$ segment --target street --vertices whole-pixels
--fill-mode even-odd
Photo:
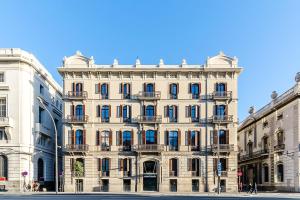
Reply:
[[[253,199],[270,200],[275,198],[279,200],[292,199],[300,199],[298,195],[286,194],[278,194],[274,196],[269,194],[265,195],[264,194],[258,195],[243,195],[235,196],[234,194],[230,195],[219,196],[213,195],[206,195],[194,196],[186,195],[188,196],[180,195],[173,196],[171,195],[161,195],[157,194],[145,195],[134,195],[130,194],[126,195],[116,194],[71,194],[55,195],[51,194],[51,195],[47,194],[19,195],[8,194],[10,195],[0,194],[0,200],[15,200],[19,199],[41,200],[80,200],[84,199],[91,200],[100,200],[104,199],[117,200],[140,200],[138,199],[150,200],[154,199],[165,200],[169,199],[176,200],[183,200],[187,199],[192,200],[201,199],[224,200],[228,200],[235,199],[233,200],[246,199]]]

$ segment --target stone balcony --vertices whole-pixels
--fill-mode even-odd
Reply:
[[[51,129],[45,126],[41,123],[35,123],[35,132],[41,133],[49,137],[51,137]]]
[[[164,145],[156,144],[143,144],[141,145],[135,145],[133,146],[133,150],[139,152],[160,152],[164,150]]]
[[[232,99],[232,92],[230,91],[216,91],[212,93],[212,98],[216,100],[225,100]]]
[[[232,144],[219,144],[219,152],[221,152],[221,153],[234,151],[234,145]],[[212,152],[216,153],[217,151],[218,153],[218,144],[213,144],[212,147]]]
[[[214,115],[211,120],[213,124],[214,123],[218,123],[221,124],[232,123],[233,121],[233,115]]]
[[[13,119],[10,117],[0,117],[0,127],[13,127]]]
[[[161,92],[157,91],[153,92],[139,92],[136,96],[137,99],[142,100],[159,100],[161,97]]]
[[[162,121],[162,117],[161,115],[149,116],[139,115],[135,120],[136,122],[141,123],[151,123],[149,124],[153,123],[151,124],[156,123],[161,123]]]
[[[87,99],[88,95],[87,91],[77,92],[72,91],[68,91],[64,96],[64,99]]]
[[[65,123],[87,123],[88,121],[88,115],[81,115],[77,116],[73,115],[67,115],[67,116],[64,120]]]
[[[85,144],[67,144],[64,148],[65,151],[68,152],[84,152],[89,151],[89,145]]]

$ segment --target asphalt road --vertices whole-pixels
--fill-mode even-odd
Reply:
[[[250,196],[230,197],[200,196],[170,196],[160,195],[162,196],[157,195],[153,196],[131,195],[117,195],[111,194],[107,195],[103,194],[97,195],[83,195],[77,194],[79,195],[0,195],[0,200],[16,200],[20,199],[25,200],[76,200],[129,200],[153,200],[151,199],[160,200],[170,200],[168,199],[177,200],[196,200],[200,199],[223,200],[229,200],[252,199],[269,200],[273,199],[274,200],[274,198],[268,197]],[[291,198],[289,198],[277,197],[276,200],[287,200]]]

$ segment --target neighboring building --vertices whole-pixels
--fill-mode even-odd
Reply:
[[[158,65],[143,65],[138,58],[135,65],[120,65],[116,59],[112,65],[95,65],[92,57],[88,59],[78,52],[74,55],[64,59],[63,66],[58,69],[64,80],[64,189],[69,192],[74,191],[106,191],[117,192],[126,191],[193,192],[214,191],[217,186],[216,165],[217,153],[217,129],[219,123],[220,127],[221,186],[223,190],[230,192],[237,192],[237,106],[238,102],[237,85],[238,76],[242,70],[238,66],[236,58],[227,57],[223,53],[208,59],[204,65],[188,65],[185,60],[179,65],[166,65],[161,59]]]
[[[23,191],[23,187],[24,179],[27,184],[34,180],[39,181],[45,187],[49,189],[53,188],[54,180],[54,127],[48,113],[43,109],[36,97],[41,97],[54,117],[59,131],[59,135],[61,134],[62,100],[62,89],[54,80],[50,74],[38,60],[31,54],[20,49],[2,48],[0,51],[0,178],[0,185],[5,185],[8,191]],[[21,176],[23,172],[28,173],[25,177]]]
[[[300,132],[300,121],[299,117],[300,111],[299,109],[300,105],[300,73],[298,73],[296,77],[296,85],[278,97],[276,92],[271,93],[272,101],[255,113],[253,106],[249,111],[250,115],[241,123],[238,130],[239,160],[239,168],[242,172],[243,176],[240,178],[244,184],[257,183],[260,189],[265,190],[291,191],[300,192],[299,178],[300,172],[299,164]]]

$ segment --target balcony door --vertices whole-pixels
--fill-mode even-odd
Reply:
[[[145,92],[149,93],[154,92],[154,85],[152,83],[148,83],[147,85],[146,83],[146,89],[145,87],[146,91]]]
[[[81,130],[76,130],[75,140],[75,144],[78,145],[84,144],[83,141],[83,131]]]
[[[157,169],[158,169],[156,161],[145,161],[143,164],[143,190],[146,191],[158,191],[158,182],[157,180],[158,178],[157,173],[158,175]]]
[[[76,116],[83,116],[84,115],[83,110],[83,105],[77,105],[76,107],[76,111],[75,112]]]
[[[152,130],[147,130],[146,133],[145,143],[148,144],[157,144],[157,135],[156,131]]]

